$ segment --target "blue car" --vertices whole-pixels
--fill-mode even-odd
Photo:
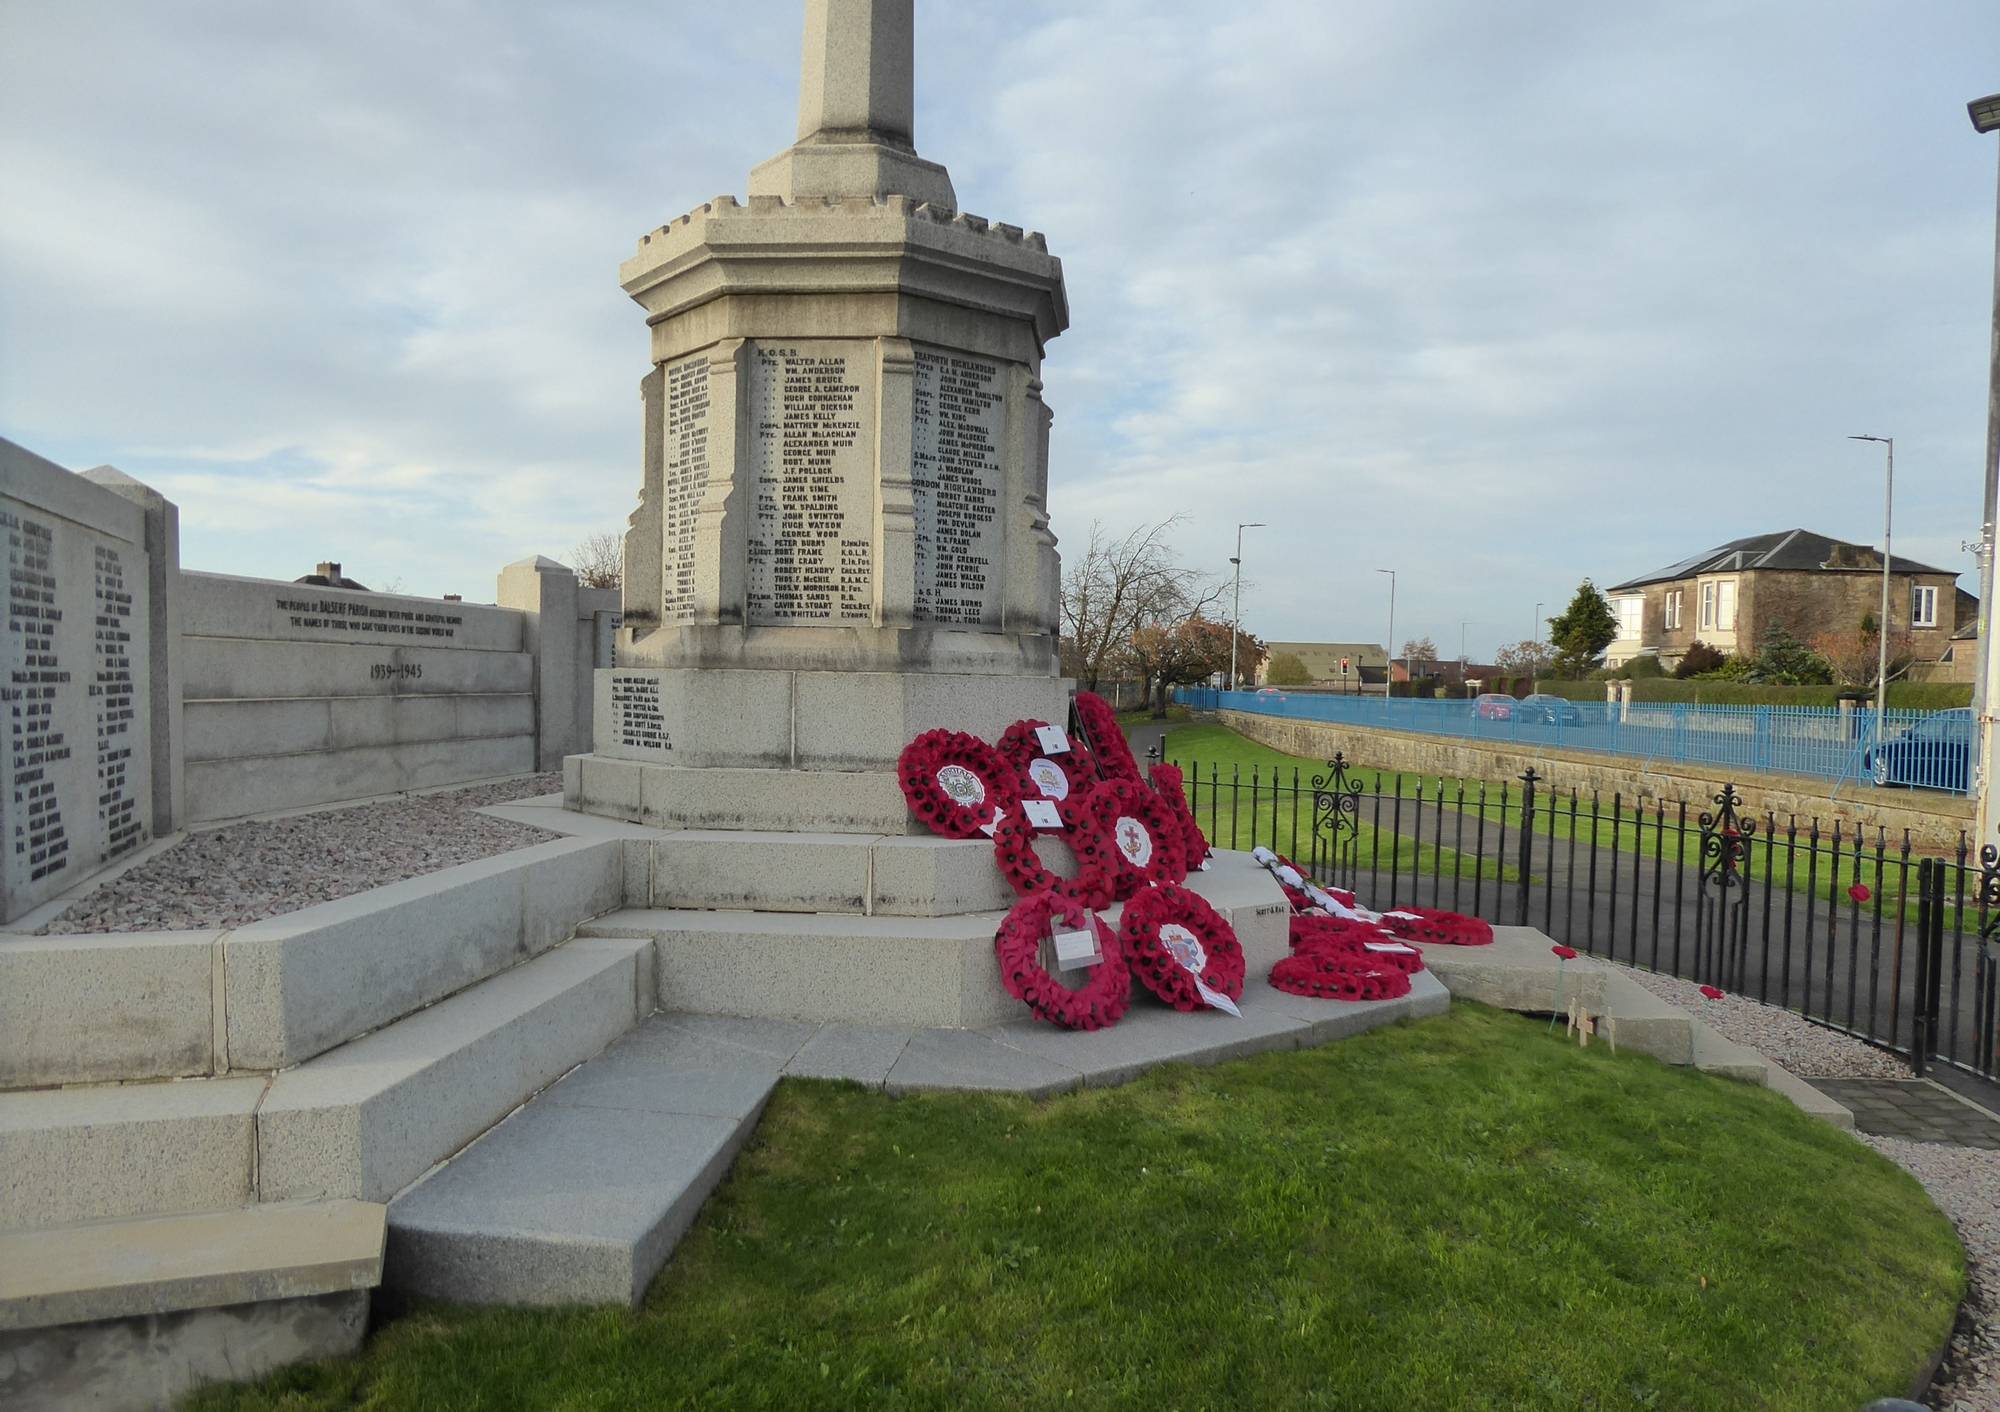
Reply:
[[[1864,752],[1863,764],[1868,776],[1876,785],[1927,788],[1963,794],[1969,787],[1977,735],[1972,711],[1960,709],[1937,712],[1899,734],[1889,735],[1883,743]]]

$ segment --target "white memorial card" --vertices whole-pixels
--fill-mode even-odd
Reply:
[[[996,810],[993,820],[980,826],[980,832],[989,837],[995,836],[999,825],[1004,821],[1005,815],[1004,809]]]
[[[1051,725],[1045,725],[1037,728],[1036,734],[1042,750],[1049,755],[1067,753],[1071,747],[1065,732],[1061,728]]]
[[[1023,813],[1028,822],[1037,829],[1052,830],[1061,830],[1064,826],[1060,815],[1054,802],[1044,799],[1039,800],[1023,800],[1022,805]]]
[[[1195,982],[1198,993],[1204,1002],[1211,1007],[1221,1010],[1233,1016],[1241,1018],[1240,1008],[1224,994],[1209,987],[1197,976]]]
[[[1054,933],[1053,937],[1058,969],[1067,971],[1101,963],[1103,958],[1093,929]]]

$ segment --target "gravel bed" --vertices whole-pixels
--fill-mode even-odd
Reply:
[[[1911,1172],[1956,1225],[1968,1257],[1970,1276],[1967,1304],[1936,1383],[1925,1402],[1943,1412],[2000,1412],[2000,1152],[1910,1141],[1882,1136],[1860,1135],[1860,1139]]]
[[[1908,1079],[1911,1075],[1908,1063],[1883,1050],[1811,1022],[1788,1010],[1731,994],[1713,1001],[1703,997],[1696,983],[1630,967],[1617,967],[1658,997],[1691,1013],[1729,1040],[1757,1051],[1800,1077]]]
[[[561,775],[552,773],[455,790],[227,826],[197,833],[96,887],[38,930],[41,935],[228,928],[560,837],[548,831],[477,814],[481,807],[560,791]]]

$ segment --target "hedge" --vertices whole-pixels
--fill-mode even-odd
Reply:
[[[1720,680],[1680,680],[1668,679],[1639,679],[1630,683],[1634,702],[1730,705],[1757,705],[1834,708],[1838,703],[1841,689],[1830,685],[1782,686]],[[1891,682],[1886,703],[1892,709],[1929,710],[1964,708],[1971,704],[1971,683]],[[1605,698],[1606,683],[1599,681],[1536,683],[1537,691],[1575,701],[1602,702]]]

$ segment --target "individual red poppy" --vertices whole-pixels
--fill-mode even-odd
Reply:
[[[1553,953],[1563,960],[1577,959],[1579,953],[1573,948],[1562,945],[1556,945],[1551,948]]]
[[[1725,992],[1717,987],[1704,984],[1699,987],[1700,992],[1707,1000],[1719,1000],[1725,997]]]
[[[1872,891],[1864,884],[1857,882],[1848,889],[1848,895],[1853,903],[1858,905],[1865,904],[1872,899]]]

